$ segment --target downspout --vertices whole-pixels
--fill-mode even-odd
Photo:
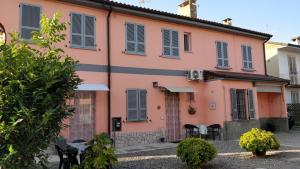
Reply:
[[[265,75],[267,76],[268,75],[267,72],[266,57],[266,52],[265,45],[270,39],[271,38],[267,39],[266,39],[263,44],[263,49],[264,59],[264,63]]]
[[[111,43],[110,34],[110,17],[113,9],[110,3],[109,5],[109,11],[107,17],[107,67],[108,87],[109,89],[107,97],[108,101],[108,120],[107,118],[108,126],[108,134],[110,137],[111,131],[111,46],[110,41]]]

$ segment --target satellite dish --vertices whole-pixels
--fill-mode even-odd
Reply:
[[[4,45],[6,42],[6,34],[4,26],[0,23],[0,46]]]

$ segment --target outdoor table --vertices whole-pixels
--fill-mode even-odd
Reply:
[[[80,157],[80,156],[88,146],[87,147],[86,142],[82,142],[78,143],[67,143],[68,145],[72,147],[77,148],[78,152],[77,156],[76,157],[78,160],[80,165],[81,162]]]

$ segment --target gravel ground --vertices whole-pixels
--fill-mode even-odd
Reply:
[[[201,165],[201,169],[295,169],[300,168],[300,148],[292,147],[285,147],[283,146],[277,151],[268,152],[267,157],[263,158],[253,157],[251,153],[244,152],[243,150],[239,148],[238,142],[234,141],[219,141],[214,143],[218,150],[218,156],[212,161],[202,166]],[[176,151],[175,147],[170,149],[158,150],[145,152],[128,154],[119,156],[119,164],[113,167],[115,169],[187,169],[186,164],[176,157]]]

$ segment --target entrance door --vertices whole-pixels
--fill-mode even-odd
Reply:
[[[94,136],[95,132],[95,116],[94,118],[95,112],[95,92],[77,92],[73,103],[76,110],[75,114],[73,116],[70,120],[70,130],[69,128],[70,134],[70,140],[82,139],[87,140],[91,139]]]
[[[177,93],[172,93],[166,92],[165,96],[166,112],[166,137],[167,141],[171,142],[175,141],[179,141],[181,139],[180,134],[180,126],[179,107],[179,94]]]

